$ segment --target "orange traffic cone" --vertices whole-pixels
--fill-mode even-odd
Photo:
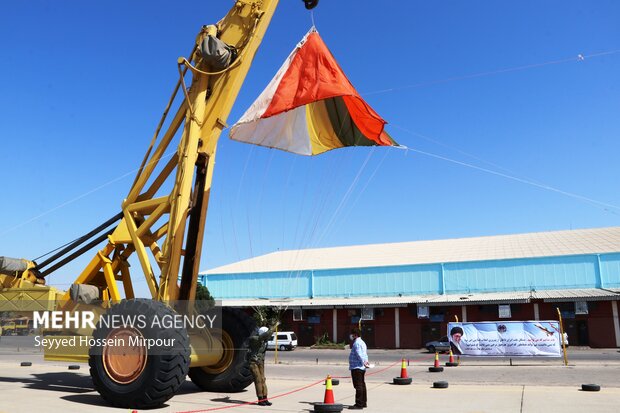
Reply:
[[[406,362],[404,358],[402,359],[401,368],[401,372],[400,377],[396,377],[392,380],[394,384],[402,385],[406,385],[411,384],[412,380],[412,378],[408,377]]]
[[[435,354],[434,366],[433,367],[429,367],[429,371],[432,372],[441,372],[443,371],[443,367],[440,366],[439,361],[439,355],[437,351]]]
[[[458,362],[457,364],[454,360],[454,356],[452,351],[450,348],[449,357],[449,361],[444,364],[448,367],[454,367],[458,366]]]
[[[332,379],[330,375],[328,375],[325,381],[325,392],[324,399],[323,403],[314,403],[314,412],[319,413],[330,412],[341,412],[343,408],[343,404],[336,404],[334,398],[333,390],[332,385]]]
[[[405,359],[403,357],[401,365],[401,374],[400,378],[408,378],[408,373],[407,371]]]
[[[335,403],[333,391],[332,386],[332,380],[330,375],[328,375],[326,381],[325,394],[323,403],[326,404],[333,404]]]

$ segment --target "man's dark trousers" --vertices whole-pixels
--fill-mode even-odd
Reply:
[[[357,369],[352,369],[351,373],[353,385],[356,391],[355,400],[355,405],[361,407],[367,407],[367,393],[365,381],[365,370]]]

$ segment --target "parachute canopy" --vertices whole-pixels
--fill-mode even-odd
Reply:
[[[317,32],[312,28],[291,53],[270,83],[235,125],[231,128],[230,137],[234,140],[278,149],[302,155],[316,155],[337,148],[348,146],[398,146],[384,130],[385,122],[359,95],[338,64]]]

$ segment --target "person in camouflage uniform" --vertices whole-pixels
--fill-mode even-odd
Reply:
[[[259,400],[257,404],[261,406],[270,406],[273,404],[268,401],[268,391],[265,377],[264,368],[265,354],[267,347],[267,343],[271,337],[275,328],[280,323],[277,323],[270,328],[264,327],[260,327],[249,339],[249,361],[250,369],[253,374],[257,398]]]

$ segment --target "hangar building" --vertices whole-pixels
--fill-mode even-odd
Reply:
[[[310,345],[325,333],[332,341],[343,342],[361,317],[364,339],[371,348],[421,348],[426,342],[446,335],[447,323],[457,318],[462,321],[533,320],[557,320],[557,308],[561,311],[571,345],[598,347],[620,347],[620,329],[618,311],[620,296],[620,227],[600,228],[454,239],[337,247],[276,252],[212,269],[201,274],[203,282],[223,305],[238,307],[274,306],[285,309],[285,327],[298,333],[299,345]]]

